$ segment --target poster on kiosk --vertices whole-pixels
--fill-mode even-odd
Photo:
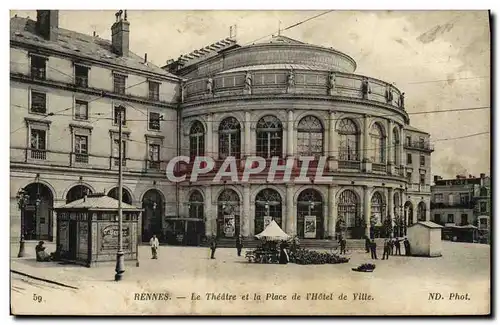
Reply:
[[[225,237],[234,237],[235,233],[235,219],[234,215],[225,215],[224,218],[224,233]]]
[[[304,221],[304,237],[307,238],[316,238],[316,216],[305,216]]]
[[[264,216],[264,229],[266,229],[266,228],[272,221],[272,216]]]

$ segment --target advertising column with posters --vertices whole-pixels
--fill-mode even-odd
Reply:
[[[231,214],[232,215],[224,215],[224,233],[225,237],[234,237],[235,233],[235,216]]]
[[[316,216],[305,216],[304,219],[304,238],[316,238]]]

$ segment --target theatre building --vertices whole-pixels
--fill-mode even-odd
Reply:
[[[38,10],[36,19],[11,17],[10,44],[10,197],[11,241],[18,241],[22,233],[26,240],[55,240],[56,222],[53,209],[91,193],[102,193],[117,198],[119,120],[122,116],[123,142],[123,201],[144,209],[139,227],[144,242],[155,232],[163,241],[166,235],[218,236],[231,239],[240,234],[250,238],[264,229],[266,223],[274,219],[288,234],[311,239],[329,239],[343,232],[350,238],[360,238],[366,234],[379,237],[394,233],[404,235],[407,226],[419,220],[430,220],[431,147],[429,134],[411,127],[402,92],[389,82],[357,74],[355,59],[334,49],[308,44],[278,34],[264,43],[241,46],[231,36],[168,62],[162,69],[148,61],[146,56],[134,54],[129,47],[129,37],[134,31],[126,11],[110,17],[112,40],[59,28],[58,11]],[[234,156],[240,168],[249,156],[263,157],[270,165],[271,158],[293,159],[291,181],[269,180],[267,168],[246,182],[228,177],[214,183],[214,177],[225,158]],[[176,165],[176,173],[189,176],[180,184],[169,180],[166,174],[167,164],[178,155],[211,157],[215,162],[214,170],[190,182],[192,164]],[[333,178],[327,184],[316,177],[317,161],[311,162],[306,179],[297,179],[301,156],[326,157],[323,176]]]
[[[429,220],[431,161],[430,135],[412,127],[404,105],[404,94],[388,82],[356,74],[356,63],[351,57],[334,49],[307,44],[278,34],[266,42],[244,46],[229,38],[168,62],[164,69],[182,78],[180,146],[182,154],[189,156],[211,156],[216,162],[212,173],[198,177],[196,182],[183,181],[180,186],[181,215],[204,220],[206,235],[216,235],[222,238],[231,238],[239,234],[250,238],[264,229],[265,224],[273,219],[289,234],[303,238],[320,239],[333,238],[341,232],[352,238],[362,238],[365,234],[377,237],[386,236],[393,232],[397,235],[405,235],[407,226],[419,220]],[[247,182],[228,178],[213,182],[214,175],[226,157],[235,157],[240,167],[248,156],[258,156],[267,160],[295,158],[294,173],[300,168],[299,156],[327,157],[324,174],[333,178],[327,185],[317,181],[313,175],[317,165],[311,164],[312,176],[302,181],[267,180],[267,169]]]

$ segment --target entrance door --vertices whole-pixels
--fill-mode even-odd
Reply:
[[[23,212],[24,223],[23,227],[24,227],[23,231],[25,240],[35,240],[37,239],[36,232],[36,225],[35,210],[34,206],[26,206],[25,210]]]
[[[70,259],[76,259],[77,251],[77,225],[76,221],[72,220],[73,221],[69,221],[69,252],[68,254]]]

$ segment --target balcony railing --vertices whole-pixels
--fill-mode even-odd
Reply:
[[[430,192],[430,185],[424,185],[416,183],[412,183],[408,184],[408,191],[417,192]]]
[[[149,160],[147,161],[148,167],[149,169],[156,170],[160,170],[160,161],[155,161]]]
[[[372,166],[372,170],[376,172],[386,172],[387,170],[387,166],[384,164],[373,163]]]
[[[406,142],[404,146],[405,148],[410,149],[414,149],[428,151],[434,151],[434,145],[427,142],[421,143],[423,142]]]
[[[474,207],[474,203],[469,201],[470,202],[460,202],[449,204],[451,203],[439,202],[431,202],[430,207],[431,205],[431,209],[436,208],[434,209],[447,208],[466,209],[473,209]]]
[[[88,164],[89,158],[88,154],[79,153],[75,153],[75,162],[80,163]]]
[[[354,169],[359,170],[361,167],[361,162],[359,161],[338,161],[338,168],[341,169]]]
[[[46,79],[46,69],[44,68],[32,67],[31,70],[31,74],[32,78],[44,80]]]
[[[88,86],[88,77],[86,76],[76,76],[75,79],[75,84],[80,87],[84,87],[87,88]]]
[[[119,158],[114,158],[114,166],[119,166]],[[124,158],[122,158],[122,166],[126,166],[126,159]]]
[[[33,159],[42,160],[46,160],[46,150],[36,149],[31,149],[30,152],[30,157]]]

